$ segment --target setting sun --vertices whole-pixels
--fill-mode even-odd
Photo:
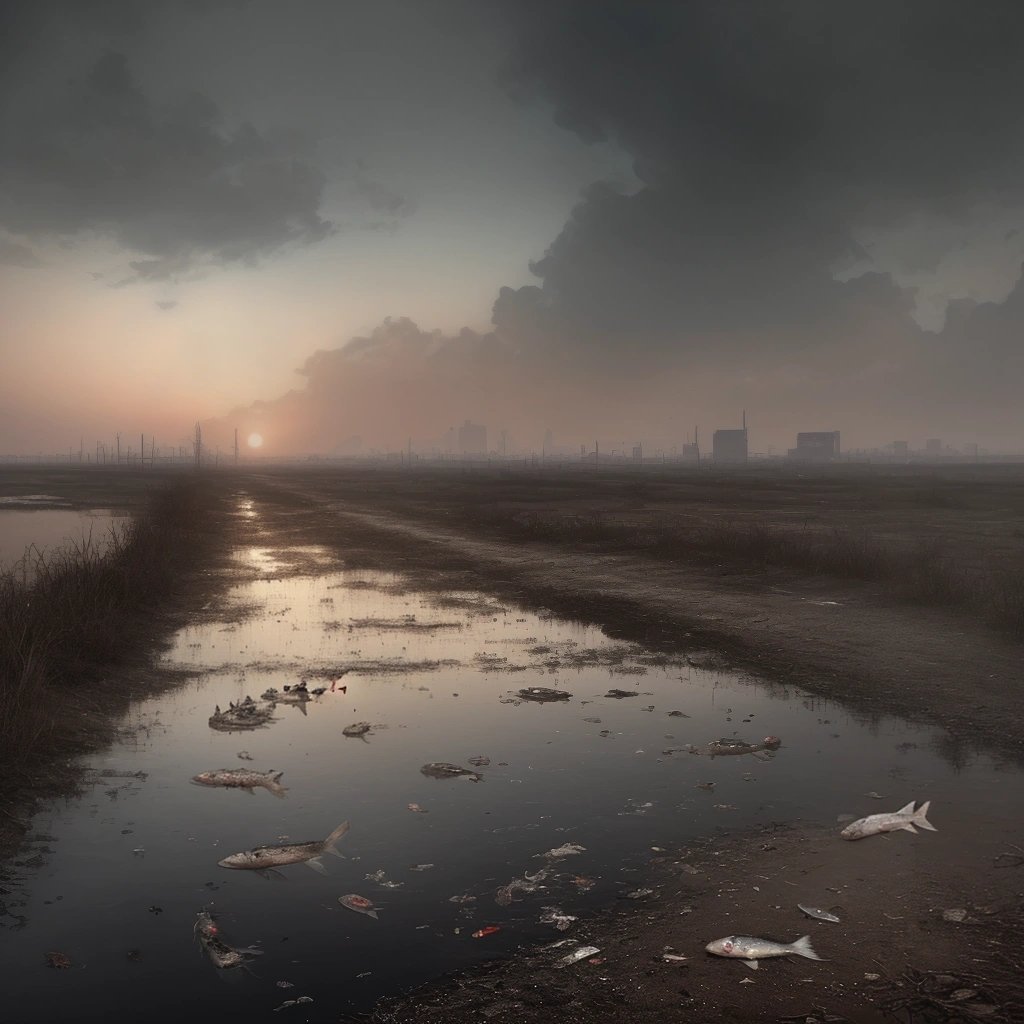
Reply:
[[[250,448],[260,448],[263,444],[263,438],[261,434],[257,433],[253,433],[248,436],[247,443]]]

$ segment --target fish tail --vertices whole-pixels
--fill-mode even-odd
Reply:
[[[938,831],[926,818],[930,805],[930,801],[925,801],[921,807],[914,814],[912,820],[914,825],[922,829],[933,831]]]
[[[379,920],[379,916],[376,910],[371,909],[366,911],[367,916],[371,917],[372,919]]]
[[[350,827],[350,823],[346,820],[339,825],[324,841],[324,851],[334,851],[337,843],[347,832]]]
[[[814,960],[823,960],[812,948],[809,935],[805,935],[791,944],[792,951],[796,954]]]

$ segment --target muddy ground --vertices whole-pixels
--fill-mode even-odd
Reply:
[[[583,925],[575,939],[602,949],[594,960],[561,969],[553,962],[567,950],[524,950],[514,959],[430,986],[377,1008],[374,1021],[591,1020],[1023,1020],[1024,859],[1018,809],[1009,808],[1002,822],[976,819],[969,808],[941,807],[937,833],[914,837],[905,832],[851,844],[837,839],[837,824],[788,822],[770,834],[720,833],[698,848],[652,851],[649,901],[619,907]],[[601,624],[609,634],[796,684],[871,714],[897,713],[942,727],[945,755],[955,762],[978,750],[994,752],[1016,771],[1024,751],[1024,724],[1018,699],[1023,649],[1017,637],[969,608],[909,601],[882,584],[728,561],[660,561],[633,551],[508,539],[501,516],[530,498],[532,481],[497,478],[484,520],[460,501],[467,491],[486,503],[488,482],[449,478],[389,479],[289,473],[248,479],[246,489],[277,514],[281,538],[334,546],[349,564],[402,571],[426,588],[482,588],[526,605]],[[1022,491],[1017,480],[998,479],[984,501],[955,505],[961,530],[974,537],[966,555],[981,573],[987,558],[1014,559]],[[789,941],[808,931],[827,962],[776,960],[757,972],[704,955],[705,940],[740,931]],[[810,922],[794,909],[803,879],[834,892],[839,925]],[[890,518],[890,534],[919,530],[935,511],[914,501]],[[585,480],[560,501],[562,515],[593,497]],[[820,518],[842,510],[820,508],[821,488],[808,486],[804,498]],[[966,526],[972,515],[992,534],[987,549]],[[667,946],[690,958],[682,964],[661,959]]]
[[[686,523],[756,522],[787,530],[797,521],[820,536],[854,528],[911,551],[926,535],[974,581],[1024,567],[1024,472],[967,468],[949,474],[896,472],[769,476],[647,476],[279,471],[223,476],[224,493],[243,490],[262,503],[265,545],[320,544],[334,548],[348,564],[404,572],[426,589],[478,589],[600,625],[611,635],[805,688],[849,705],[865,716],[896,713],[941,727],[944,755],[955,763],[980,750],[1001,757],[1012,772],[1024,761],[1024,714],[1019,701],[1024,648],[1017,633],[969,602],[910,598],[895,581],[802,569],[741,553],[659,552],[623,541],[622,525],[639,530],[669,516]],[[647,900],[627,901],[580,925],[572,938],[602,950],[592,960],[560,969],[552,963],[568,949],[533,949],[380,1005],[375,1021],[479,1021],[1024,1020],[1024,847],[1018,807],[995,823],[937,800],[931,818],[940,832],[843,843],[834,822],[782,822],[769,831],[715,834],[699,845],[651,850]],[[756,971],[703,954],[706,940],[739,931],[790,941],[806,931],[826,961],[776,960]],[[804,880],[833,893],[838,925],[809,921],[794,909]],[[537,515],[572,521],[602,521],[591,531],[531,529]],[[666,946],[689,959],[664,961]]]

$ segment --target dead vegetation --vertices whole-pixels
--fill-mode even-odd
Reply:
[[[42,555],[30,550],[22,564],[0,576],[0,765],[11,793],[36,789],[56,760],[63,762],[110,734],[113,715],[128,699],[110,677],[111,670],[149,652],[161,632],[158,614],[183,590],[185,576],[208,560],[217,530],[210,514],[210,491],[199,481],[179,479],[152,494],[147,507],[128,524],[115,528],[103,551],[88,539]]]

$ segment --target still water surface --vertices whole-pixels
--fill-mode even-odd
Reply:
[[[71,544],[81,544],[87,541],[97,552],[105,550],[110,538],[110,529],[114,521],[110,510],[34,509],[7,509],[0,506],[0,570],[9,568],[25,556],[27,549],[33,546],[39,551]]]
[[[0,930],[4,1020],[21,1021],[267,1019],[284,1000],[309,995],[315,1002],[288,1008],[272,1019],[327,1021],[450,970],[563,935],[537,922],[544,905],[583,917],[644,883],[643,864],[661,848],[748,824],[797,819],[834,824],[837,814],[894,810],[913,798],[934,798],[932,819],[941,828],[956,805],[997,806],[1021,778],[981,757],[955,768],[936,753],[931,731],[890,719],[865,725],[837,706],[790,689],[755,685],[721,673],[659,662],[649,651],[609,640],[599,630],[511,608],[471,593],[438,597],[404,589],[401,577],[353,571],[290,574],[288,564],[330,562],[317,548],[282,553],[253,548],[244,557],[258,579],[235,588],[231,599],[250,616],[184,629],[165,660],[196,672],[195,681],[134,708],[120,744],[96,759],[85,796],[50,806],[36,821],[49,851],[31,875],[21,928]],[[213,708],[321,672],[309,686],[324,685],[343,666],[348,693],[326,693],[303,709],[279,705],[270,727],[247,733],[217,733],[206,723]],[[321,839],[345,819],[352,829],[339,845],[345,859],[324,858],[327,878],[300,864],[283,868],[283,882],[216,866],[225,855],[271,842]],[[216,971],[192,938],[195,916],[210,907],[227,942],[264,950],[250,970]],[[283,769],[287,797],[189,785],[191,775],[218,768]],[[587,850],[560,863],[546,890],[501,907],[494,889],[545,864],[543,852],[571,841]],[[785,744],[770,761],[663,751],[734,734],[755,740],[775,733]],[[474,754],[491,758],[481,781],[428,779],[419,770],[427,761],[465,763]],[[509,703],[511,692],[532,685],[559,687],[574,695],[564,704]],[[338,906],[339,895],[365,895],[380,908],[377,921]],[[677,947],[696,954],[712,936],[687,935],[682,925]],[[62,950],[74,963],[69,970],[47,969],[43,955]],[[343,727],[363,720],[374,726],[366,740],[343,737]],[[573,876],[597,879],[593,890],[581,892]],[[489,924],[500,932],[476,941],[470,934]],[[638,693],[624,700],[604,696],[613,687]],[[829,894],[807,891],[803,898],[826,906]],[[102,770],[145,774],[145,778],[103,777]],[[365,878],[382,870],[395,889]]]

